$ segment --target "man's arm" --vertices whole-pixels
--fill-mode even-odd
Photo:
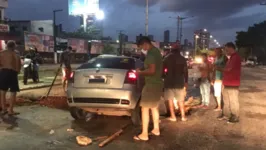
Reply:
[[[188,69],[187,62],[185,60],[184,67],[184,77],[185,83],[188,83]]]
[[[141,75],[150,76],[155,74],[156,64],[155,66],[156,62],[155,64],[155,58],[153,56],[149,56],[145,59],[148,59],[146,60],[148,64],[148,68],[147,69],[143,71],[142,71],[137,72]]]

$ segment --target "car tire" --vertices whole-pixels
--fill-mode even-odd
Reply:
[[[132,110],[131,115],[131,120],[134,126],[140,126],[142,122],[141,119],[141,108],[138,103],[136,107],[135,108],[135,109]]]
[[[82,109],[74,107],[71,107],[70,109],[70,113],[72,117],[76,120],[84,120],[86,115],[86,113],[84,113],[84,111]]]

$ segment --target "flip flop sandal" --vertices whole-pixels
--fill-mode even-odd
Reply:
[[[149,140],[147,139],[142,139],[138,136],[134,136],[133,139],[137,141],[141,141],[145,142]]]

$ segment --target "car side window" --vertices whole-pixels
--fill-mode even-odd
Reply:
[[[138,69],[136,68],[141,69],[145,68],[144,67],[144,64],[141,60],[137,59],[135,59],[135,68]]]

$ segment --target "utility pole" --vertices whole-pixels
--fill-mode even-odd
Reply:
[[[176,17],[168,17],[170,18],[177,19],[177,35],[176,40],[180,41],[180,44],[182,44],[182,40],[183,32],[182,34],[183,30],[183,20],[190,18],[193,18],[195,16],[188,17],[184,17],[178,16]]]
[[[124,53],[123,48],[123,30],[119,30],[119,50],[118,54],[121,55],[125,54]]]
[[[178,15],[177,20],[177,39],[175,40],[179,40],[179,36],[180,32],[179,34],[180,28],[180,17]],[[181,41],[180,40],[180,42],[181,42]]]
[[[150,1],[146,0],[146,17],[145,30],[145,36],[148,36],[148,21],[149,17],[148,19],[149,13],[149,2]]]
[[[60,12],[64,10],[60,9],[58,10],[54,10],[53,13],[53,34],[54,48],[54,63],[57,64],[57,54],[56,47],[57,49],[56,35],[57,37],[56,28],[56,12]]]

